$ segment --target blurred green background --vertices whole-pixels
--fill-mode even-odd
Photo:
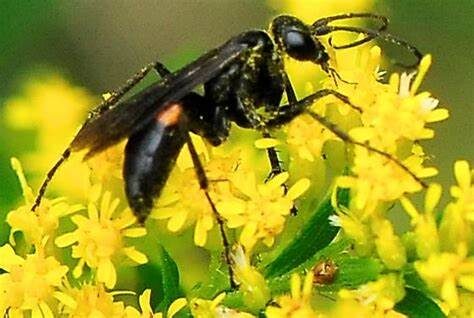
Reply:
[[[264,1],[236,0],[231,1],[213,0],[202,1],[180,0],[151,0],[131,1],[119,0],[83,1],[0,1],[0,108],[8,98],[20,93],[25,80],[33,76],[50,72],[58,72],[75,85],[82,86],[98,96],[105,91],[113,89],[145,64],[158,58],[173,69],[177,69],[209,49],[219,45],[233,35],[250,28],[266,28],[274,15],[279,14]],[[451,116],[449,121],[432,125],[436,130],[437,138],[424,144],[435,165],[440,168],[439,181],[446,187],[453,182],[452,166],[455,159],[465,159],[474,162],[474,131],[472,106],[474,94],[473,80],[474,74],[474,0],[468,0],[391,0],[378,2],[371,11],[389,16],[391,20],[390,31],[416,45],[421,51],[434,54],[434,63],[422,87],[440,99],[440,105],[449,109]],[[0,215],[11,209],[22,195],[14,173],[10,169],[9,158],[28,151],[35,144],[29,135],[8,129],[2,120],[0,131]]]

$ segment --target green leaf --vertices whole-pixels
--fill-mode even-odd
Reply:
[[[331,193],[329,193],[320,203],[303,227],[296,235],[294,239],[281,252],[276,258],[265,267],[264,271],[267,278],[275,277],[286,273],[293,269],[307,260],[320,250],[327,246],[334,238],[340,229],[329,224],[329,218],[334,212],[331,202]],[[343,205],[347,205],[349,200],[349,191],[345,190],[338,190],[338,202]]]
[[[160,303],[157,308],[160,311],[165,313],[172,302],[183,295],[180,286],[179,270],[175,262],[164,248],[163,246],[159,245],[158,252],[159,265],[161,273],[162,281],[163,295],[163,299]]]
[[[139,278],[137,290],[144,290],[148,288],[152,290],[152,307],[154,307],[156,311],[164,312],[165,313],[172,302],[178,298],[183,296],[180,286],[180,281],[178,268],[175,262],[162,245],[157,244],[157,249],[153,250],[149,263],[142,265],[137,268]],[[156,302],[160,303],[155,307]]]
[[[406,315],[411,318],[423,318],[427,317],[432,318],[441,318],[446,317],[438,305],[430,298],[420,291],[416,289],[412,288],[406,288],[406,294],[404,298],[399,302],[395,305],[394,309],[399,312]]]

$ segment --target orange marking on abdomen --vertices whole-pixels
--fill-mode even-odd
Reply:
[[[161,123],[165,126],[170,126],[176,124],[179,120],[183,110],[182,108],[182,104],[178,103],[171,103],[166,106],[166,108],[157,113],[155,117],[156,121],[160,122]]]

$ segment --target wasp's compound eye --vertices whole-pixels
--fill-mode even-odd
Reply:
[[[286,48],[286,52],[292,57],[298,60],[313,60],[317,52],[316,46],[313,40],[309,34],[302,32],[298,30],[289,30],[284,36],[284,43]]]

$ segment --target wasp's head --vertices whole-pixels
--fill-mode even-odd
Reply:
[[[323,69],[327,68],[329,57],[322,43],[312,36],[312,33],[310,27],[295,17],[286,15],[281,15],[274,19],[270,27],[270,31],[277,45],[279,50],[289,55],[290,57],[300,61],[309,61],[321,65]]]

